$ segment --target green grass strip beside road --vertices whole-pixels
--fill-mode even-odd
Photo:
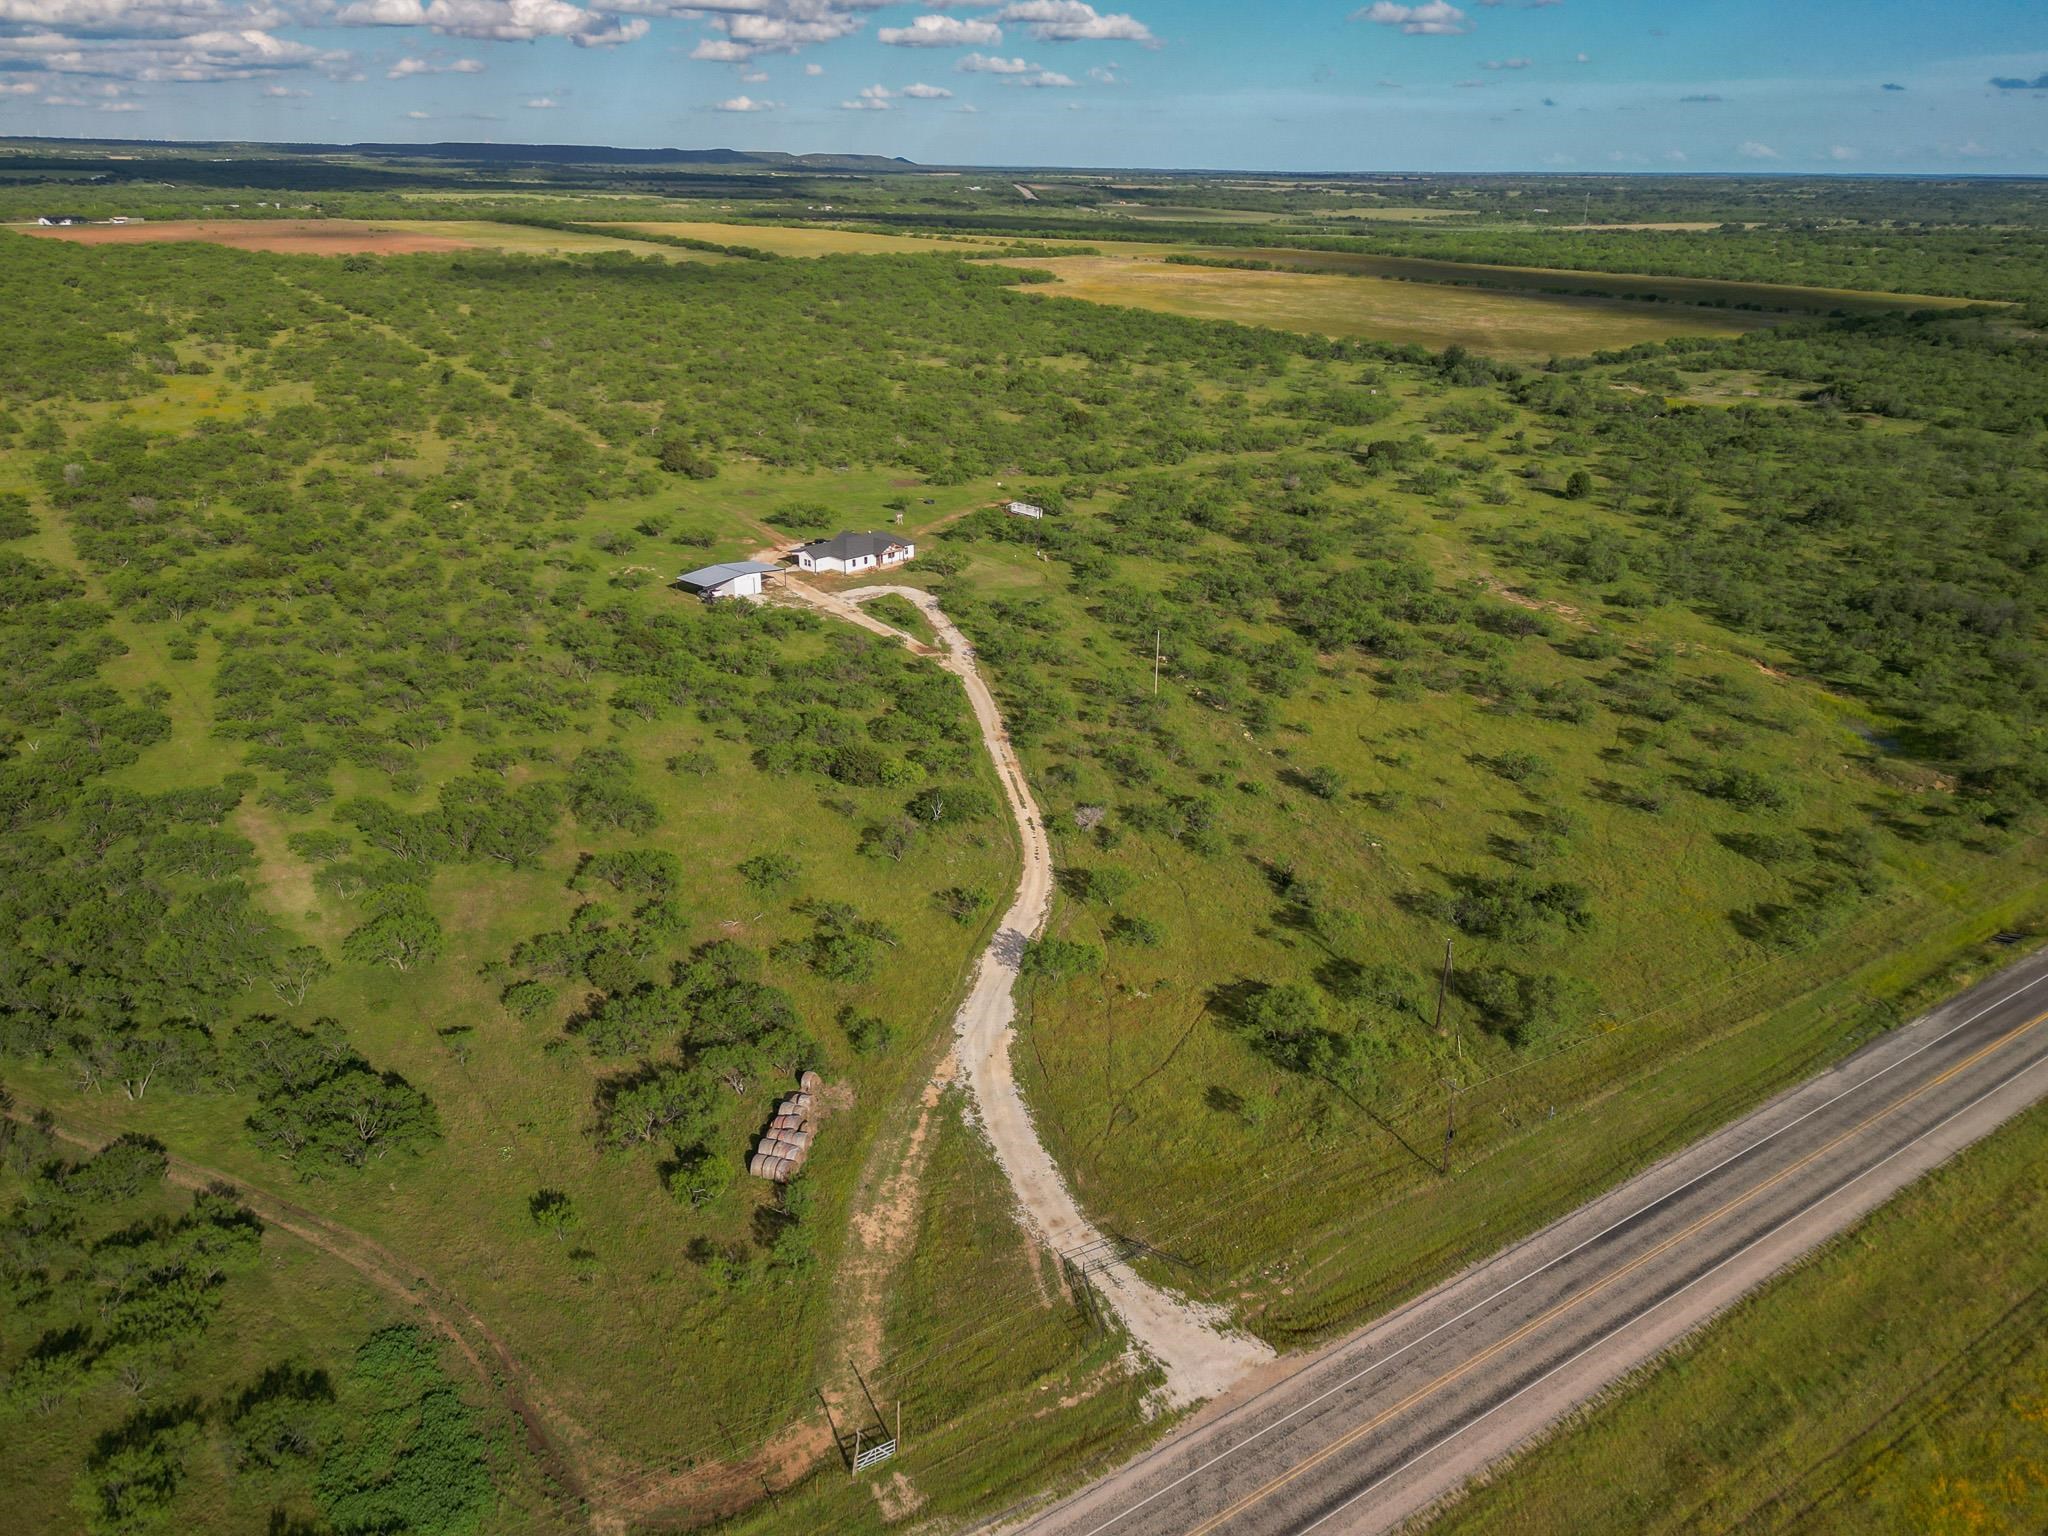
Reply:
[[[1691,1532],[1800,1533],[1804,1536],[1890,1531],[1983,1536],[2048,1530],[2048,1180],[2048,1106],[2038,1106],[1921,1182],[1703,1332],[1672,1360],[1645,1372],[1449,1510],[1428,1528],[1429,1536],[1591,1536]]]

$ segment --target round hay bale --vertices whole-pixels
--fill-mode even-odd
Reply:
[[[822,1089],[822,1080],[816,1070],[807,1070],[801,1074],[799,1081],[800,1090],[809,1093],[814,1093]]]

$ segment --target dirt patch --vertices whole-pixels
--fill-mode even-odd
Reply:
[[[1557,601],[1536,599],[1509,587],[1495,578],[1487,577],[1485,581],[1489,592],[1504,601],[1531,611],[1551,613],[1569,625],[1579,628],[1592,628],[1591,623],[1577,607]]]
[[[237,829],[253,843],[258,861],[257,881],[271,909],[280,916],[300,923],[319,907],[311,868],[290,851],[282,827],[273,817],[246,801],[231,817]]]
[[[794,1484],[835,1447],[832,1434],[823,1423],[808,1419],[791,1427],[744,1459],[689,1467],[671,1474],[626,1480],[612,1486],[602,1506],[592,1511],[591,1527],[605,1536],[616,1536],[652,1524],[685,1528],[729,1517]]]
[[[286,253],[332,255],[363,254],[391,255],[478,249],[474,242],[392,229],[352,221],[228,220],[220,221],[168,221],[123,225],[93,225],[21,230],[33,236],[90,245],[126,245],[165,242],[197,242],[218,244],[238,249]]]
[[[925,1498],[899,1469],[893,1473],[887,1481],[877,1481],[870,1486],[883,1519],[890,1523],[901,1521],[915,1514],[925,1504]]]
[[[889,1173],[874,1184],[872,1197],[858,1205],[849,1219],[851,1242],[841,1269],[839,1288],[845,1300],[846,1342],[853,1364],[871,1375],[881,1360],[887,1282],[910,1247],[922,1198],[932,1118],[955,1074],[954,1052],[946,1051],[920,1096],[917,1116]]]

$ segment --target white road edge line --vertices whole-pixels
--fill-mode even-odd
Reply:
[[[1815,1115],[1868,1086],[1992,1012],[2048,980],[2047,972],[1973,1013],[1901,1057],[1773,1131],[1752,1142],[1682,1184],[1655,1197],[1569,1249],[1476,1302],[1454,1316],[1347,1377],[1084,1533],[1088,1536],[1098,1536],[1132,1514],[1350,1386],[1537,1277],[1649,1211],[1683,1193]]]
[[[2005,1078],[1909,1142],[1765,1232],[1728,1257],[1565,1360],[1443,1438],[1435,1442],[1309,1524],[1298,1529],[1292,1536],[1305,1536],[1539,1385],[1607,1343],[1761,1245],[1940,1131],[2043,1064],[2038,1059]]]

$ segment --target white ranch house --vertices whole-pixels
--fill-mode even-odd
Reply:
[[[914,542],[891,535],[847,532],[828,540],[816,541],[797,547],[792,558],[801,570],[825,573],[853,573],[897,566],[914,558],[916,551]]]

